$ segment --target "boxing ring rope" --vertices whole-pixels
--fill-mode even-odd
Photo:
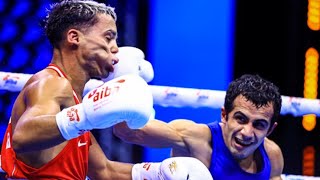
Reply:
[[[153,96],[154,100],[154,104],[159,105],[165,107],[175,107],[179,108],[186,107],[199,108],[201,107],[214,108],[214,109],[222,107],[224,103],[225,91],[202,89],[187,88],[166,86],[149,85],[152,91]],[[316,116],[320,116],[320,99],[309,99],[297,97],[286,96],[282,96],[282,102],[281,115],[290,114],[296,117],[301,116],[308,114],[315,114]],[[5,72],[0,72],[0,90],[5,90],[13,92],[20,92],[23,87],[28,80],[33,74],[28,74]],[[320,177],[316,177],[299,175],[282,174],[281,176],[283,180],[320,180]],[[102,84],[102,81],[95,80],[85,86],[90,90]],[[0,166],[0,172],[2,170]]]
[[[156,85],[149,85],[152,91],[153,96],[154,100],[154,104],[159,105],[165,107],[175,107],[179,108],[184,107],[190,107],[197,108],[202,107],[215,108],[221,108],[224,103],[225,91],[214,90],[204,89],[184,88],[180,87],[160,86]],[[315,114],[318,118],[320,115],[320,99],[309,99],[297,97],[285,96],[282,95],[282,102],[281,115],[291,114],[296,117],[301,116],[308,114]],[[19,92],[23,87],[28,80],[33,74],[28,74],[5,72],[0,72],[0,90],[5,90],[13,92]],[[101,81],[96,83],[90,83],[87,88],[92,89],[98,86],[97,84],[102,83]]]

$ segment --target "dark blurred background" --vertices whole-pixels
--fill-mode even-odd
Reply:
[[[320,50],[319,29],[310,29],[307,23],[310,4],[314,4],[313,14],[320,14],[320,1],[314,0],[254,1],[244,1],[228,0],[221,2],[209,0],[178,0],[174,1],[164,0],[115,0],[99,1],[108,4],[116,8],[118,19],[119,46],[134,46],[144,50],[147,59],[152,63],[155,71],[155,79],[149,84],[220,90],[225,90],[231,80],[246,73],[258,74],[278,85],[282,94],[287,96],[304,97],[305,68],[306,52],[311,47],[318,51]],[[47,66],[51,59],[51,48],[39,25],[50,3],[58,2],[53,0],[0,0],[0,71],[32,74]],[[313,129],[307,130],[302,126],[302,117],[295,117],[291,115],[282,115],[279,120],[278,126],[270,137],[281,147],[285,160],[284,174],[299,174],[320,176],[320,150],[319,143],[320,128],[318,123]],[[144,148],[124,143],[113,136],[110,129],[94,131],[105,152],[110,159],[129,162],[153,161],[162,159],[168,156],[168,150],[159,150]],[[165,121],[169,121],[176,118],[188,118],[204,123],[219,120],[219,111],[206,108],[166,108],[155,105],[156,117]],[[0,134],[1,138],[10,116],[10,110],[18,93],[0,90]],[[319,27],[320,17],[316,16],[314,22],[314,27]],[[318,77],[318,70],[312,74]]]

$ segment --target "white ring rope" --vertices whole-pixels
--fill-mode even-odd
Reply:
[[[153,94],[154,100],[154,104],[166,107],[191,107],[196,108],[200,107],[217,108],[222,108],[224,101],[225,91],[187,88],[164,86],[150,85]],[[309,99],[297,97],[282,96],[282,103],[281,114],[283,115],[290,114],[294,116],[302,116],[308,114],[315,114],[316,116],[320,116],[320,99]],[[28,80],[33,74],[28,74],[5,72],[0,72],[0,90],[7,90],[13,92],[19,92],[23,87]],[[88,89],[92,89],[96,87],[92,87],[89,85]],[[95,84],[93,82],[92,86]]]

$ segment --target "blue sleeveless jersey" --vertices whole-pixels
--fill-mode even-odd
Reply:
[[[212,154],[210,167],[209,169],[212,175],[214,180],[269,180],[270,178],[271,168],[270,161],[264,148],[263,143],[258,148],[263,160],[263,163],[261,171],[257,173],[249,173],[241,169],[241,168],[228,149],[225,144],[222,135],[222,131],[219,122],[208,123],[208,127],[210,128],[212,136]]]

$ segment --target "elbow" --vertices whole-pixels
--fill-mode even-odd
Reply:
[[[23,145],[17,140],[12,140],[12,145],[11,143],[13,150],[17,153],[21,153],[25,150],[23,150]]]
[[[12,137],[11,145],[13,149],[16,153],[23,153],[27,151],[26,144],[24,141],[24,140],[23,136],[21,136],[16,133],[14,133]]]

